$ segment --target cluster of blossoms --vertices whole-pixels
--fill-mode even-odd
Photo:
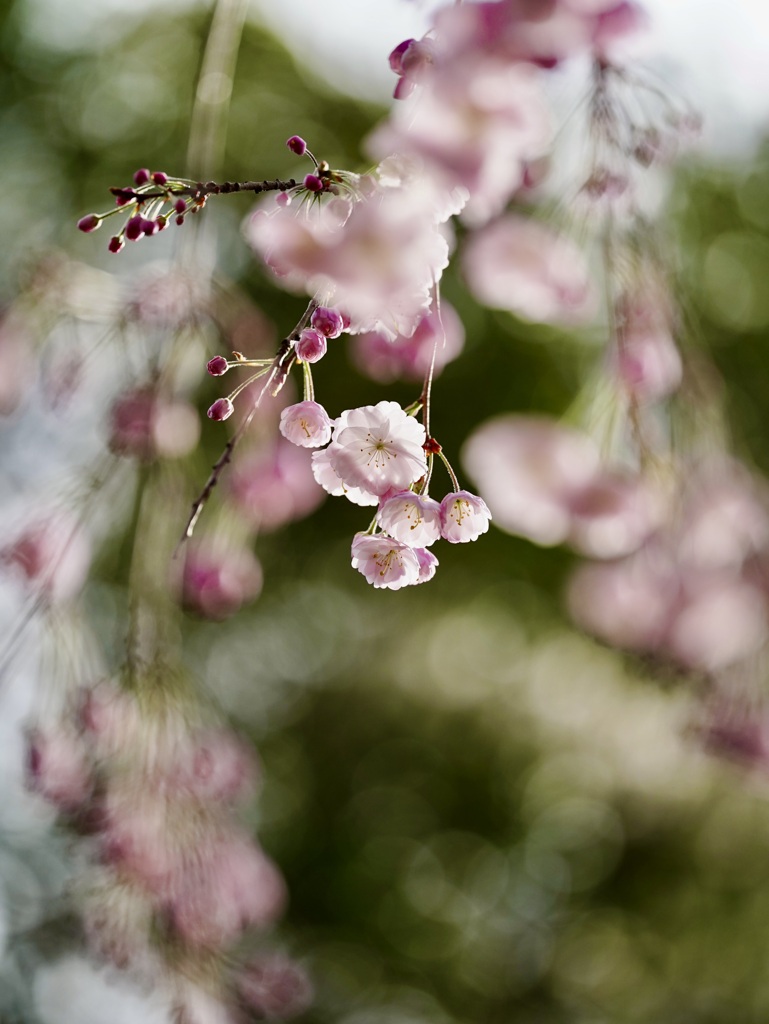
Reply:
[[[259,775],[250,746],[223,728],[189,720],[189,713],[156,690],[146,701],[106,682],[81,693],[72,710],[60,719],[30,731],[28,739],[28,777],[31,788],[49,802],[76,833],[87,838],[93,864],[82,883],[81,901],[86,938],[94,953],[116,965],[171,984],[173,1008],[179,1021],[198,1020],[196,1008],[204,1000],[220,1006],[223,1021],[227,1005],[238,1006],[251,1019],[291,1017],[307,1008],[312,987],[301,967],[279,952],[261,952],[249,959],[233,958],[232,947],[248,929],[267,930],[282,913],[286,900],[285,884],[275,864],[237,823],[233,812],[254,795]],[[211,990],[189,979],[212,978]]]
[[[287,408],[281,416],[280,428],[285,437],[302,447],[323,448],[312,455],[313,471],[318,482],[330,495],[343,495],[356,505],[377,506],[376,518],[367,532],[356,534],[352,547],[352,563],[374,587],[394,590],[432,579],[439,561],[428,548],[441,537],[452,543],[471,542],[488,529],[490,514],[482,498],[458,489],[446,495],[440,503],[426,494],[433,457],[442,453],[436,441],[426,438],[425,427],[396,403],[384,401],[374,405],[346,411],[332,423],[322,406],[309,400]]]

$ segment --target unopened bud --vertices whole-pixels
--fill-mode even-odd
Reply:
[[[229,366],[227,359],[220,355],[217,355],[207,362],[207,370],[210,375],[215,376],[219,376],[224,374],[228,370]]]
[[[308,191],[317,193],[323,190],[323,183],[317,175],[310,173],[305,176],[304,181],[304,186]]]
[[[294,135],[287,140],[286,144],[290,151],[297,155],[301,156],[305,153],[307,148],[305,140],[298,135]]]
[[[123,238],[119,236],[114,236],[109,240],[108,248],[111,253],[119,253],[125,247],[125,242]]]
[[[161,171],[157,171],[152,173],[152,178],[153,182],[159,186],[165,186],[168,182],[168,175]]]
[[[185,200],[179,197],[174,204],[174,208],[177,214],[184,214],[186,210],[187,205]]]
[[[141,168],[136,171],[133,177],[134,183],[139,186],[147,183],[150,179],[150,171],[145,168]]]
[[[234,411],[234,406],[232,402],[229,398],[219,398],[211,405],[207,412],[208,417],[216,421],[223,421],[230,417]]]
[[[276,204],[281,207],[286,207],[290,205],[291,201],[291,197],[285,192],[280,192],[276,197]]]
[[[144,218],[140,215],[135,215],[128,220],[125,227],[125,237],[129,240],[136,240],[142,235],[143,231]]]
[[[98,229],[101,225],[101,218],[95,214],[90,214],[81,218],[77,223],[78,229],[86,233],[90,233]]]

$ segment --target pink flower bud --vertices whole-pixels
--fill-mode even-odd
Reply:
[[[402,62],[403,55],[412,43],[417,42],[413,38],[409,38],[397,45],[391,52],[388,59],[391,70],[396,74],[400,76],[404,74]]]
[[[230,417],[234,411],[234,406],[232,402],[229,398],[224,397],[216,400],[210,407],[207,412],[208,417],[216,421],[223,421]]]
[[[224,374],[229,368],[229,363],[222,355],[217,355],[207,362],[207,372],[213,376],[219,376]]]
[[[145,168],[141,168],[136,171],[133,177],[134,183],[138,186],[145,184],[150,180],[150,171]]]
[[[276,204],[280,207],[288,207],[291,203],[291,197],[285,192],[280,192],[276,197]]]
[[[320,360],[325,354],[327,350],[327,345],[326,338],[319,331],[312,328],[307,328],[301,332],[300,336],[296,344],[296,351],[298,358],[308,363],[314,363]]]
[[[323,187],[323,182],[317,175],[310,173],[305,176],[304,181],[304,186],[308,191],[316,193],[322,191]]]
[[[137,240],[143,232],[144,218],[140,215],[135,215],[128,220],[125,227],[125,238],[129,240]]]
[[[109,240],[108,248],[111,253],[120,253],[125,246],[125,242],[123,238],[119,236],[114,236]]]
[[[168,182],[168,177],[165,173],[160,171],[152,172],[152,179],[155,184],[159,186],[165,186]]]
[[[344,328],[343,320],[341,315],[337,310],[326,307],[320,306],[313,311],[311,318],[312,327],[329,339],[333,339],[339,336],[342,332]]]
[[[305,140],[298,135],[294,135],[287,140],[286,144],[290,151],[297,155],[301,156],[305,153],[307,148]]]
[[[80,219],[77,224],[78,229],[86,233],[90,233],[98,229],[101,225],[101,218],[95,214],[89,214]]]
[[[174,204],[174,208],[177,214],[183,214],[186,210],[187,205],[184,199],[178,198]]]

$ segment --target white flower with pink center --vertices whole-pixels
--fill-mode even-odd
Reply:
[[[488,530],[491,514],[484,501],[479,497],[464,490],[448,494],[442,501],[440,507],[442,537],[452,543],[463,543],[473,541]]]
[[[594,292],[583,255],[571,241],[538,222],[515,215],[506,215],[475,234],[467,241],[463,256],[463,268],[470,290],[478,301],[493,308],[507,310],[529,321],[558,324],[584,323],[593,313],[596,305]]]
[[[328,443],[331,438],[332,428],[332,423],[325,410],[320,404],[313,401],[304,401],[288,407],[281,412],[279,432],[290,442],[301,447],[310,448],[318,448]]]
[[[353,568],[358,569],[374,587],[395,590],[418,583],[421,569],[419,560],[414,550],[408,546],[383,534],[374,536],[358,533],[354,538],[351,549],[351,563]]]
[[[346,411],[336,420],[332,445],[328,450],[329,463],[346,487],[359,488],[371,494],[381,496],[394,489],[405,490],[427,473],[427,464],[423,446],[426,437],[424,427],[405,413],[397,402],[383,401],[374,406],[368,406]]]
[[[440,503],[430,498],[421,496],[409,491],[402,491],[386,499],[381,506],[376,517],[378,525],[393,538],[412,547],[421,548],[428,547],[440,538]]]

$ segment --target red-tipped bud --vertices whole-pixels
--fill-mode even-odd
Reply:
[[[134,183],[138,186],[145,184],[150,180],[150,171],[145,168],[139,168],[133,176]]]
[[[81,218],[77,223],[78,229],[86,233],[90,233],[98,229],[101,225],[101,218],[95,214],[90,214]]]
[[[168,221],[167,216],[163,215],[159,215],[156,219],[157,230],[161,231],[167,227]]]
[[[229,398],[219,398],[211,405],[207,412],[208,417],[216,421],[223,421],[230,417],[234,411],[234,406],[232,402]]]
[[[186,202],[183,198],[178,198],[174,204],[174,209],[177,214],[184,214],[186,210],[187,206]]]
[[[287,140],[286,144],[290,151],[297,155],[301,156],[305,153],[307,148],[305,140],[298,135],[294,135]]]
[[[184,219],[185,219],[183,215],[178,215],[175,219],[175,223],[180,226],[184,223]]]
[[[207,370],[210,375],[215,376],[223,375],[229,369],[229,364],[226,358],[220,355],[217,355],[207,362]]]
[[[307,190],[315,193],[320,192],[323,188],[323,182],[317,175],[310,173],[305,176],[304,181],[304,185]]]
[[[141,230],[144,235],[149,236],[154,235],[160,229],[157,221],[149,219],[143,218],[141,225]]]
[[[136,240],[142,235],[143,231],[144,218],[140,215],[135,215],[128,220],[125,227],[125,237],[129,240]]]
[[[125,242],[123,238],[119,236],[114,236],[109,240],[108,248],[111,253],[119,253],[125,247]]]
[[[168,182],[168,178],[167,174],[161,171],[157,171],[152,173],[152,180],[156,185],[161,186],[165,186]]]

